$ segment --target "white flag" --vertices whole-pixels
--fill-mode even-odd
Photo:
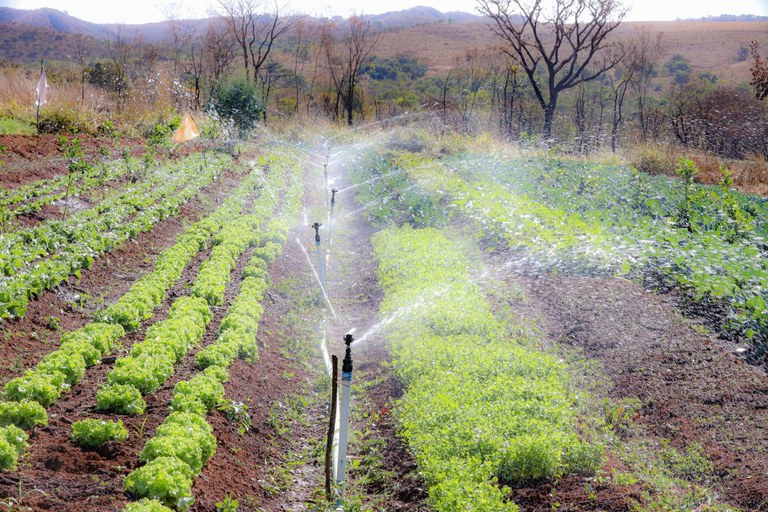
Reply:
[[[36,102],[37,106],[41,106],[47,102],[46,95],[47,97],[47,89],[48,85],[46,79],[45,71],[43,68],[40,79],[36,89]]]

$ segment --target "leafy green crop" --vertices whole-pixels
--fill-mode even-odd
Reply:
[[[96,404],[98,409],[104,411],[119,414],[139,415],[144,412],[146,405],[139,390],[132,385],[108,384],[103,386],[97,391]]]
[[[504,502],[504,490],[498,487],[497,481],[508,483],[554,477],[569,472],[591,472],[598,465],[602,447],[585,444],[574,434],[575,418],[564,367],[551,356],[531,351],[505,337],[505,329],[495,318],[480,288],[471,280],[468,270],[472,263],[469,257],[438,231],[433,229],[413,230],[408,225],[380,232],[372,240],[379,265],[378,276],[386,295],[381,307],[383,316],[391,318],[387,330],[395,371],[408,387],[402,401],[400,417],[402,431],[430,488],[430,505],[436,510],[516,510],[516,506]]]
[[[88,447],[96,447],[101,445],[108,441],[124,441],[128,438],[128,433],[122,422],[118,420],[117,422],[95,419],[86,419],[75,422],[72,426],[72,440],[81,446]]]
[[[159,457],[130,473],[125,480],[125,488],[128,493],[137,497],[144,497],[157,500],[167,507],[176,509],[180,511],[186,511],[194,501],[191,494],[191,489],[193,472],[186,463],[174,457]]]
[[[0,402],[0,427],[13,425],[26,430],[38,425],[44,426],[47,425],[47,414],[42,405],[35,401],[24,400],[19,402]]]
[[[16,469],[17,461],[27,444],[28,435],[22,430],[12,425],[0,428],[0,471],[12,470]]]

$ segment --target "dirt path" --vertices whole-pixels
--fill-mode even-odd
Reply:
[[[635,420],[656,437],[668,440],[673,447],[682,451],[694,443],[699,443],[713,463],[722,489],[721,499],[745,510],[768,511],[768,377],[735,356],[713,336],[699,333],[675,311],[671,296],[654,295],[625,280],[605,278],[540,276],[523,280],[532,307],[542,319],[545,333],[549,339],[582,348],[587,357],[599,360],[614,385],[610,395],[616,399],[635,397],[642,401],[642,406]]]

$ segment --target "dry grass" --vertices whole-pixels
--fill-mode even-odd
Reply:
[[[723,178],[723,168],[731,171],[735,188],[743,192],[764,195],[768,195],[768,163],[762,155],[752,155],[744,160],[729,160],[720,158],[713,154],[701,151],[696,151],[669,144],[638,144],[626,152],[625,159],[627,163],[646,173],[676,177],[677,162],[682,158],[689,158],[695,163],[700,172],[694,177],[696,182],[709,185],[717,185],[721,183]]]

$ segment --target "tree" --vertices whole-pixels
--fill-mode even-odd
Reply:
[[[754,61],[750,69],[752,74],[752,79],[750,83],[755,90],[755,96],[758,100],[762,100],[768,97],[768,63],[762,60],[759,54],[759,45],[757,41],[751,41],[750,48]]]
[[[543,0],[478,0],[479,11],[492,19],[491,29],[508,44],[503,49],[525,72],[544,115],[543,137],[550,140],[555,111],[560,93],[585,82],[595,80],[618,63],[606,50],[613,46],[606,38],[620,23],[627,12],[617,0],[556,0],[551,11],[546,14]],[[597,60],[600,55],[606,56],[601,60]]]
[[[652,34],[649,29],[640,29],[635,38],[635,68],[631,85],[637,97],[638,115],[643,141],[647,138],[649,129],[648,122],[648,96],[652,79],[657,76],[656,68],[664,51],[663,33]]]
[[[260,70],[266,61],[275,42],[291,25],[290,19],[282,15],[279,7],[275,4],[273,11],[269,12],[260,0],[219,0],[219,5],[222,10],[222,15],[241,52],[246,77],[252,76],[256,82]]]
[[[370,54],[380,40],[379,34],[375,32],[372,25],[358,16],[352,16],[348,21],[343,41],[345,53],[343,75],[345,79],[342,89],[342,99],[347,115],[347,122],[350,127],[353,123],[353,115],[359,72]]]
[[[331,24],[324,24],[320,30],[320,44],[326,60],[330,77],[335,93],[334,117],[338,117],[340,102],[347,116],[347,124],[352,126],[359,77],[364,64],[380,39],[379,33],[375,32],[372,25],[358,16],[353,16],[347,20],[337,45],[335,25]]]
[[[623,105],[627,90],[638,68],[638,53],[634,41],[627,44],[620,43],[617,47],[618,52],[622,57],[618,66],[606,75],[608,84],[611,90],[611,95],[613,107],[612,112],[611,151],[616,152],[620,128],[623,122]]]

